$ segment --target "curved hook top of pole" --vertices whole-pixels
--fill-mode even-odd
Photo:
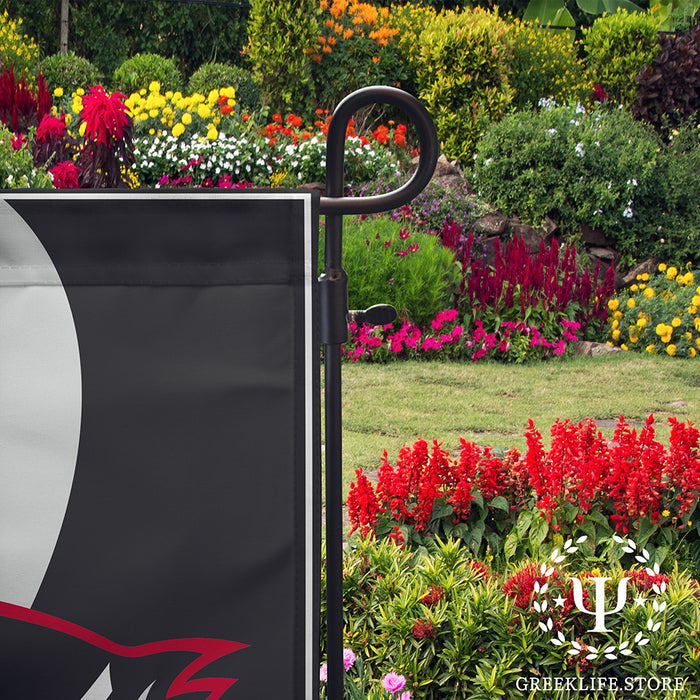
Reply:
[[[321,197],[320,210],[322,214],[370,214],[397,208],[409,202],[423,190],[433,175],[438,157],[439,146],[434,122],[426,109],[416,98],[402,90],[388,86],[371,86],[354,91],[340,102],[332,115],[327,134],[326,175],[326,197]],[[390,104],[402,110],[411,119],[417,130],[420,148],[420,156],[417,170],[409,181],[397,190],[384,194],[360,198],[344,197],[344,162],[346,131],[351,118],[357,110],[375,103]]]

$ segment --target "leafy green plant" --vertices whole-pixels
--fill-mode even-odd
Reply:
[[[256,78],[262,89],[263,103],[279,113],[293,109],[303,113],[310,112],[314,93],[311,71],[311,55],[319,32],[316,0],[283,0],[272,3],[267,0],[252,0],[248,28],[249,41],[246,50]]]
[[[657,130],[664,131],[678,126],[688,119],[697,118],[700,95],[700,24],[690,29],[687,33],[678,35],[668,34],[659,38],[659,50],[653,61],[648,62],[641,70],[637,78],[638,85],[637,98],[632,107],[633,113],[639,118],[653,125]]]
[[[610,111],[598,105],[589,113],[582,107],[559,106],[546,101],[540,111],[512,114],[488,127],[478,146],[472,174],[479,195],[507,215],[517,215],[524,221],[536,226],[542,225],[546,215],[558,224],[563,234],[577,236],[582,225],[602,231],[619,252],[632,258],[647,256],[653,251],[656,241],[648,234],[661,218],[660,190],[667,185],[658,180],[658,164],[661,142],[653,131],[634,119],[627,110]]]
[[[460,12],[449,11],[435,17],[421,34],[421,52],[418,72],[421,85],[420,97],[433,116],[444,151],[449,158],[457,158],[464,164],[471,160],[484,123],[502,117],[512,99],[513,91],[508,81],[508,68],[512,54],[512,42],[506,23],[495,13],[476,8],[466,8]]]
[[[0,123],[0,181],[2,189],[37,188],[52,188],[51,178],[44,169],[36,167],[29,147],[29,143],[24,137],[16,136]]]
[[[235,89],[238,107],[240,112],[254,112],[260,109],[261,104],[260,87],[250,72],[238,66],[219,63],[206,63],[199,67],[191,76],[187,85],[187,94],[199,93],[206,96],[213,90],[231,86]]]
[[[607,676],[629,685],[624,696],[633,699],[671,700],[664,692],[648,693],[646,684],[638,689],[633,678],[683,678],[685,698],[697,698],[698,654],[695,637],[700,613],[698,585],[687,573],[674,568],[667,574],[658,573],[651,557],[646,565],[626,563],[629,555],[621,553],[613,565],[603,566],[570,550],[577,549],[573,543],[535,559],[525,559],[496,575],[489,564],[475,559],[456,542],[434,539],[418,552],[400,548],[389,541],[356,540],[345,556],[343,580],[345,623],[345,647],[354,660],[346,679],[358,689],[361,681],[370,694],[384,673],[397,672],[403,676],[411,696],[423,700],[523,699],[532,697],[561,700],[572,697],[564,686],[556,690],[552,677],[585,681],[591,677]],[[582,613],[574,602],[572,570],[582,582],[584,601],[591,611],[594,577],[604,578],[611,588],[623,587],[627,597],[624,609],[606,633],[594,633],[592,616]],[[348,693],[348,697],[376,697]],[[634,596],[645,603],[634,604]]]
[[[694,358],[700,353],[700,287],[695,280],[700,281],[700,271],[688,270],[681,274],[676,267],[661,263],[659,267],[659,273],[651,277],[646,272],[637,276],[637,281],[628,289],[623,291],[609,301],[609,341],[628,350],[635,350],[654,354],[665,353],[671,356]]]
[[[153,54],[138,54],[123,62],[114,72],[112,79],[113,89],[128,96],[141,90],[146,90],[153,81],[158,81],[163,91],[172,90],[179,90],[182,86],[182,77],[173,59]]]
[[[387,217],[372,217],[364,220],[358,219],[347,225],[344,240],[344,266],[349,278],[349,306],[354,309],[364,309],[379,303],[389,303],[397,309],[401,317],[421,326],[429,324],[439,309],[450,308],[459,274],[453,252],[443,247],[435,236],[419,232]]]
[[[509,81],[515,92],[513,99],[513,106],[522,109],[536,106],[541,98],[553,97],[556,101],[571,102],[585,102],[592,92],[593,85],[586,72],[585,64],[578,56],[579,45],[569,32],[540,27],[530,22],[524,22],[516,19],[509,27],[513,38],[513,57],[511,65],[512,70]]]
[[[590,28],[584,30],[583,45],[589,72],[594,82],[600,84],[612,100],[629,105],[635,101],[637,90],[635,79],[645,65],[651,65],[659,50],[657,38],[658,20],[652,13],[630,12],[620,8],[615,14],[599,17]]]
[[[41,63],[41,69],[50,91],[52,92],[57,88],[61,88],[64,92],[69,94],[79,88],[87,89],[100,81],[102,77],[96,66],[86,59],[71,52],[65,54],[57,53],[43,59]]]

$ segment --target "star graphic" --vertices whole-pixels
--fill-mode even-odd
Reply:
[[[554,602],[557,607],[561,607],[565,604],[565,600],[560,594],[558,597],[554,599]]]
[[[646,603],[646,599],[644,599],[640,594],[635,600],[636,607],[642,606]]]

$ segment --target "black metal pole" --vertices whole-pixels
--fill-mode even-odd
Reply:
[[[339,700],[343,698],[344,669],[343,664],[343,596],[342,497],[342,437],[341,348],[347,338],[348,288],[347,276],[342,267],[342,242],[343,214],[372,213],[399,207],[411,200],[424,189],[433,174],[438,156],[438,142],[433,121],[423,106],[411,95],[392,87],[377,86],[358,90],[344,99],[335,110],[328,128],[327,143],[326,197],[321,198],[321,213],[326,215],[324,272],[319,279],[320,290],[321,341],[325,346],[325,391],[326,527],[327,683],[328,699]],[[387,103],[402,109],[412,120],[417,129],[421,152],[418,167],[412,178],[402,187],[388,194],[358,199],[344,197],[344,156],[346,129],[353,114],[360,108],[375,103]]]

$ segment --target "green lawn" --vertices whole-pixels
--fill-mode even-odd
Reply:
[[[377,470],[384,449],[393,463],[400,447],[422,437],[428,441],[439,440],[454,454],[458,449],[460,436],[484,446],[512,446],[525,451],[524,432],[531,417],[549,445],[549,427],[558,418],[576,421],[589,417],[596,419],[605,436],[612,436],[615,423],[621,414],[629,421],[643,422],[652,411],[656,417],[657,439],[666,444],[669,432],[666,418],[672,415],[700,424],[700,361],[625,353],[595,358],[575,358],[523,366],[483,363],[402,362],[380,365],[347,363],[343,365],[344,483],[345,495],[357,467]]]

